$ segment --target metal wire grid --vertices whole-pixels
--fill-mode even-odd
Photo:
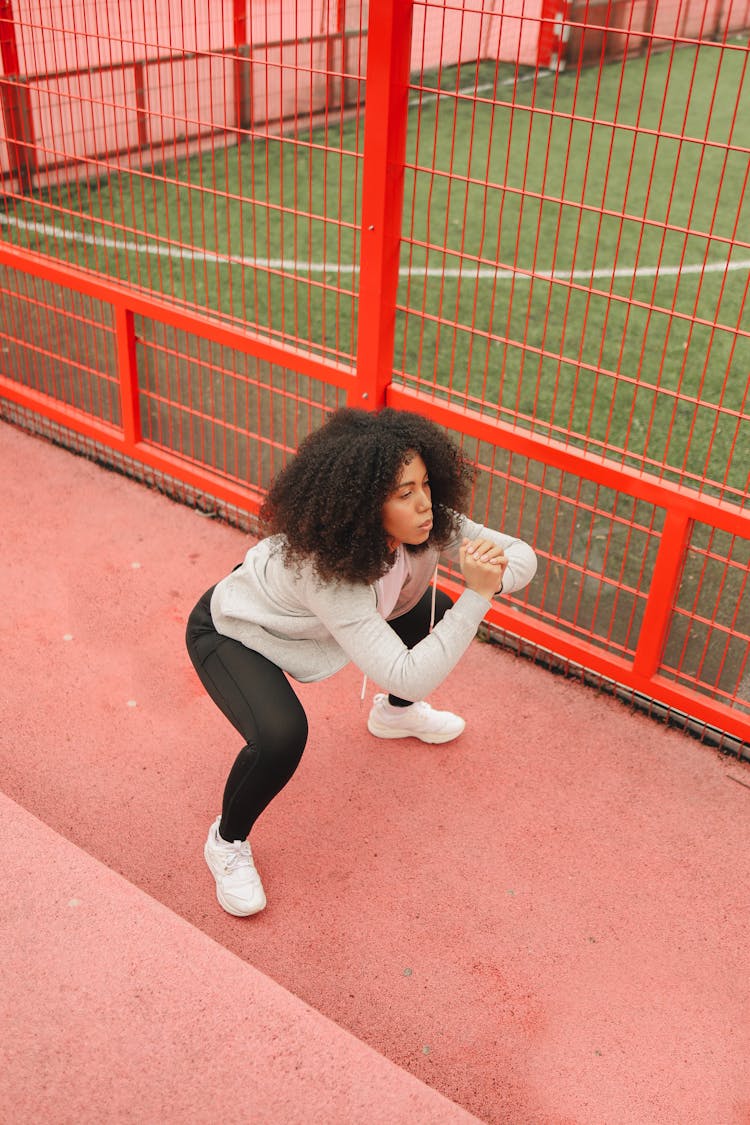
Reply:
[[[359,120],[365,36],[361,6],[317,0],[308,5],[251,8],[225,6],[180,8],[179,19],[168,3],[131,2],[123,6],[80,5],[76,28],[66,25],[67,9],[47,9],[14,21],[24,79],[15,84],[27,107],[23,146],[30,184],[44,189],[29,198],[25,186],[6,195],[15,205],[3,219],[6,233],[64,260],[166,295],[338,358],[353,358],[356,335],[356,278],[361,136]]]
[[[459,405],[474,407],[515,425],[745,505],[748,497],[748,465],[742,452],[750,441],[747,370],[750,365],[750,335],[745,316],[750,268],[746,194],[750,153],[740,124],[750,106],[747,43],[679,44],[673,40],[668,48],[622,66],[560,75],[487,62],[424,69],[411,87],[414,110],[407,154],[407,198],[396,363],[403,384]],[[449,61],[463,53],[460,39],[445,50]],[[484,18],[488,26],[503,17],[493,12]]]
[[[745,204],[749,153],[739,125],[748,97],[746,41],[712,45],[652,39],[640,63],[566,76],[522,69],[520,51],[514,67],[477,62],[462,44],[478,37],[468,18],[453,25],[459,41],[446,47],[447,64],[423,68],[410,89],[414,116],[407,147],[406,211],[396,355],[397,381],[432,399],[478,410],[506,423],[745,506],[748,501],[750,335],[745,318],[750,261]],[[523,613],[619,656],[634,658],[658,549],[665,530],[663,509],[534,463],[501,472],[499,491],[522,515],[519,531],[538,545],[541,574],[523,599]],[[694,528],[659,673],[745,711],[748,696],[747,541],[735,539],[732,551],[699,551]],[[501,15],[484,13],[484,36]],[[469,65],[452,65],[466,53]]]
[[[53,286],[41,279],[0,266],[0,344],[4,366],[23,385],[103,421],[117,426],[121,424],[120,399],[111,308],[105,303],[81,294]]]
[[[692,534],[663,659],[663,673],[674,681],[689,684],[746,714],[750,713],[750,622],[748,588],[750,576],[750,542],[697,523]]]
[[[143,438],[155,446],[177,453],[229,479],[264,491],[295,450],[304,436],[322,425],[329,413],[345,403],[342,390],[228,348],[157,322],[149,324],[137,317],[138,363],[142,378],[140,389]]]
[[[535,543],[540,565],[536,581],[518,596],[509,598],[527,615],[611,653],[633,658],[641,628],[649,583],[663,525],[663,512],[652,505],[484,443],[464,442],[464,448],[477,467],[472,502],[474,518]]]
[[[522,594],[507,599],[529,620],[541,622],[600,651],[634,661],[642,634],[647,602],[662,537],[667,533],[663,508],[486,444],[464,441],[464,449],[477,468],[472,501],[473,515],[490,526],[499,526],[536,544],[540,565],[536,581]],[[659,674],[747,715],[750,710],[750,541],[699,523],[693,527],[660,662]],[[446,577],[458,579],[458,575],[446,568]]]

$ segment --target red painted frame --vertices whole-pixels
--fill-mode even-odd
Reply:
[[[581,666],[744,741],[750,741],[750,719],[727,706],[660,675],[658,670],[693,523],[701,522],[750,540],[750,512],[656,479],[603,458],[577,452],[557,442],[536,437],[473,411],[456,408],[386,381],[389,376],[382,368],[376,373],[382,381],[384,403],[397,408],[415,410],[459,434],[484,441],[665,509],[666,517],[634,661],[603,652],[594,645],[524,615],[517,607],[497,602],[487,616],[490,622]],[[0,395],[86,437],[102,443],[129,458],[241,509],[257,512],[262,500],[261,494],[142,439],[134,319],[136,314],[347,390],[351,401],[361,401],[364,388],[372,388],[373,364],[362,373],[268,341],[263,338],[105,280],[0,242],[0,264],[111,304],[114,312],[122,427],[113,426],[0,374]]]

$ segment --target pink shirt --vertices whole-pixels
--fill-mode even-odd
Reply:
[[[409,557],[403,547],[399,546],[396,553],[396,559],[390,570],[376,582],[377,602],[378,613],[386,620],[396,605],[400,592],[410,572]]]

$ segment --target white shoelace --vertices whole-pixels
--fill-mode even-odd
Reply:
[[[253,859],[251,849],[248,841],[223,842],[227,850],[224,865],[226,871],[232,871],[244,866],[254,869]]]

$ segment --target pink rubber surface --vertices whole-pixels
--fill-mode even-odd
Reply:
[[[478,641],[432,701],[468,719],[462,738],[445,746],[380,741],[367,734],[355,668],[299,691],[310,717],[311,738],[299,772],[257,825],[252,844],[270,904],[256,919],[233,919],[219,910],[201,852],[238,740],[206,697],[183,650],[184,620],[198,596],[243,557],[246,537],[119,476],[2,423],[3,581],[0,790],[11,800],[0,803],[5,964],[2,985],[2,1043],[18,1029],[25,1050],[0,1069],[0,1105],[44,1107],[47,1121],[120,1120],[106,1091],[108,1070],[150,1122],[159,1083],[142,1082],[144,1041],[165,997],[164,1064],[173,1083],[206,1067],[204,1031],[225,1028],[228,1053],[239,1044],[273,1062],[263,1068],[263,1096],[286,1098],[281,1117],[263,1109],[258,1121],[460,1121],[460,1110],[411,1082],[414,1076],[485,1122],[541,1125],[748,1125],[750,1115],[747,937],[750,873],[750,769],[591,691]],[[224,1056],[211,1095],[213,1119],[232,1120],[238,1090]],[[91,1099],[89,1117],[54,1114],[54,1092],[72,1077]],[[331,1058],[345,1060],[362,1098],[350,1104]],[[311,1034],[319,1047],[300,1077],[300,1052]],[[60,1050],[45,1054],[45,1026]],[[184,1059],[168,1045],[184,1041],[191,1045]]]

